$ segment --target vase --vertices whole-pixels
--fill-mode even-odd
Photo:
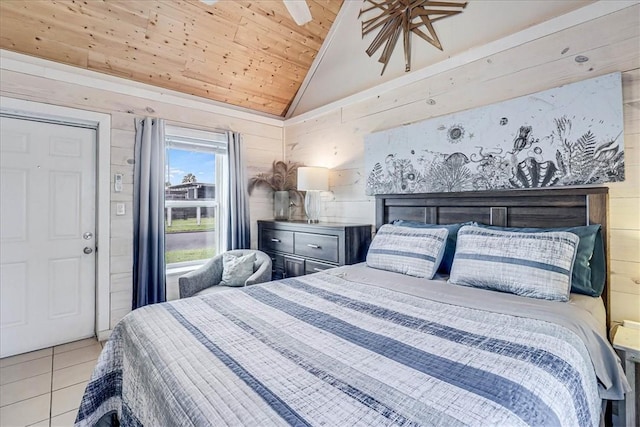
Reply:
[[[290,201],[289,196],[289,191],[274,191],[274,220],[289,220],[289,205]]]

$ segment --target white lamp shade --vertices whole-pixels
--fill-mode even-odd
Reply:
[[[297,189],[301,191],[328,191],[328,169],[321,167],[299,167],[297,174]]]

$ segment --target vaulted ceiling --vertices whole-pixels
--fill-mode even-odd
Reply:
[[[358,0],[335,0],[306,0],[312,15],[312,21],[299,27],[291,17],[282,0],[219,0],[212,5],[196,0],[0,0],[0,48],[51,60],[152,85],[275,116],[296,116],[406,75],[402,42],[398,42],[384,74],[380,76],[379,51],[370,58],[365,52],[376,35],[372,33],[362,38],[362,23],[359,16],[364,3]],[[451,59],[467,51],[496,42],[519,32],[590,4],[595,0],[470,0],[460,15],[436,22],[434,26],[442,44],[442,51],[418,38],[411,43],[412,73]],[[444,2],[435,0],[430,4],[440,8]],[[558,52],[566,50],[569,46],[558,46]]]
[[[210,6],[197,0],[152,1],[148,0],[62,0],[48,1],[2,0],[0,4],[0,47],[6,49],[133,80],[279,116],[284,115],[306,75],[341,7],[343,0],[307,0],[313,20],[300,27],[294,22],[281,0],[237,1],[220,1]]]

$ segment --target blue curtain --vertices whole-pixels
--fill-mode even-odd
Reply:
[[[236,132],[228,132],[228,169],[229,175],[227,227],[227,250],[242,249],[249,249],[251,244],[250,231],[250,221],[245,169],[244,164],[244,157],[242,148],[241,135]]]
[[[134,199],[133,210],[134,232],[133,257],[133,309],[166,300],[165,289],[165,253],[164,230],[164,178],[165,162],[164,123],[162,119],[145,118],[136,120],[136,135],[134,153],[135,164],[134,169]]]

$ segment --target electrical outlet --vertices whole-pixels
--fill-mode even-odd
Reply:
[[[125,215],[125,204],[123,203],[117,203],[116,206],[116,214],[117,216],[121,216]]]

